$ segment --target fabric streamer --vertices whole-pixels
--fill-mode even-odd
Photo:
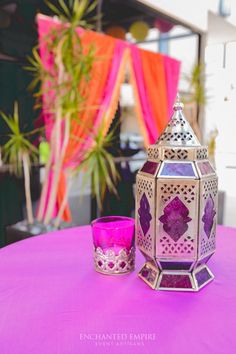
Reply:
[[[102,122],[104,123],[104,135],[106,134],[115,114],[119,98],[121,85],[124,81],[126,66],[130,66],[131,77],[130,81],[133,87],[136,104],[137,121],[144,139],[145,146],[155,142],[166,124],[171,112],[177,90],[180,66],[180,62],[176,60],[158,53],[151,53],[121,40],[99,33],[78,28],[78,32],[81,37],[82,44],[85,49],[92,45],[94,46],[96,60],[94,62],[91,73],[91,79],[85,97],[85,104],[88,108],[80,113],[80,124],[76,121],[72,122],[72,133],[67,147],[58,189],[57,202],[54,209],[54,217],[57,213],[59,207],[65,195],[67,186],[65,175],[66,170],[79,165],[83,157],[84,152],[90,147],[93,141],[93,136]],[[47,49],[46,42],[52,30],[65,25],[54,19],[43,15],[38,15],[37,19],[38,25],[40,53],[43,64],[48,70],[52,67],[53,59]],[[49,142],[54,121],[47,109],[48,101],[53,99],[54,94],[50,88],[50,82],[45,82],[46,93],[43,98],[43,111],[46,130],[46,137]],[[44,210],[46,209],[50,192],[53,172],[51,170]],[[68,204],[62,216],[64,221],[70,221],[71,217]]]
[[[146,128],[148,132],[149,137],[149,141],[150,143],[154,143],[155,142],[155,138],[158,134],[158,132],[157,127],[155,123],[155,119],[152,113],[150,102],[148,98],[147,92],[147,88],[144,79],[144,75],[140,53],[140,51],[136,46],[132,46],[130,47],[131,51],[133,68],[134,70],[135,80],[137,84],[138,91],[140,103],[142,108],[143,118],[145,121]]]
[[[175,100],[176,97],[179,78],[180,68],[180,62],[176,60],[165,55],[163,55],[165,72],[165,76],[167,95],[168,115],[169,119],[172,115],[173,111],[173,104]]]

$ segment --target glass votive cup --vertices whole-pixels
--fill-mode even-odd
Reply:
[[[134,270],[135,262],[135,222],[133,218],[121,216],[109,216],[105,217],[101,217],[91,222],[94,247],[94,258],[95,270],[101,273],[110,275],[119,274],[125,274]]]

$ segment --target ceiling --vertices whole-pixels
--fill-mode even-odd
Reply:
[[[143,20],[147,22],[151,27],[154,22],[157,18],[163,18],[173,23],[176,23],[171,20],[167,18],[146,6],[142,5],[138,2],[134,0],[126,0],[125,2],[121,0],[102,0],[102,12],[103,16],[102,19],[103,25],[103,29],[111,25],[121,25],[127,29],[128,29],[131,23],[138,20]]]
[[[17,58],[23,58],[32,51],[30,50],[37,40],[37,28],[35,22],[35,16],[37,12],[41,12],[45,14],[52,15],[52,13],[45,4],[44,0],[0,0],[0,52]],[[155,19],[163,16],[134,0],[103,0],[101,4],[102,22],[102,30],[103,30],[112,25],[121,25],[127,29],[128,29],[131,23],[137,20],[145,20],[151,27]],[[58,0],[50,0],[56,4]]]

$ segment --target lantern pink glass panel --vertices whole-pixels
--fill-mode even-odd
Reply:
[[[109,216],[103,217],[97,219],[92,222],[92,228],[94,248],[94,259],[96,271],[106,274],[124,274],[133,270],[135,262],[135,249],[134,245],[135,229],[135,222],[132,218],[120,216]]]

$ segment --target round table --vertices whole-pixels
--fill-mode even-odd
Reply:
[[[93,268],[91,228],[86,226],[34,237],[11,245],[0,250],[0,354],[67,354],[112,353],[185,354],[232,354],[236,352],[236,229],[230,228],[218,227],[217,252],[208,263],[216,279],[198,293],[168,292],[154,291],[136,276],[143,262],[143,257],[138,251],[136,271],[128,275],[118,276],[107,276],[95,272]]]

